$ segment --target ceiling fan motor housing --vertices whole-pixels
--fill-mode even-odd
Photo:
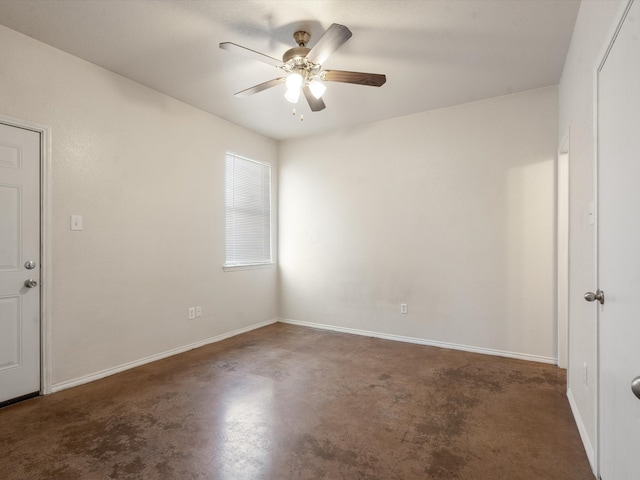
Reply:
[[[308,32],[300,30],[295,32],[293,37],[298,47],[291,48],[284,53],[283,57],[284,69],[290,72],[299,73],[306,80],[311,76],[316,74],[321,67],[311,62],[306,59],[307,55],[311,49],[306,47],[311,37]]]
[[[296,66],[300,66],[304,65],[306,56],[310,49],[306,47],[295,47],[286,51],[283,56],[283,61],[285,64],[289,64],[293,67]]]

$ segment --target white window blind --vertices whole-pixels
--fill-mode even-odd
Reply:
[[[227,153],[226,158],[226,253],[225,266],[235,266],[271,263],[271,166]]]

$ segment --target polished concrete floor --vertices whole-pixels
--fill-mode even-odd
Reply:
[[[0,409],[0,479],[208,479],[231,480],[275,479],[280,480],[330,479],[409,480],[415,479],[524,480],[593,480],[566,398],[564,372],[554,366],[323,331],[282,324],[277,324],[81,386]]]

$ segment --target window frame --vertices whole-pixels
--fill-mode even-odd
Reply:
[[[273,231],[274,227],[273,222],[273,183],[272,166],[270,163],[258,161],[250,158],[227,151],[225,154],[225,169],[224,180],[225,192],[224,196],[225,202],[225,244],[223,270],[226,272],[231,271],[254,269],[269,268],[275,265],[273,258],[274,250],[273,240],[274,236]],[[269,256],[269,260],[241,263],[229,263],[228,254],[228,230],[229,226],[228,219],[228,209],[227,205],[228,201],[228,165],[230,158],[235,162],[238,160],[246,162],[250,162],[267,168],[268,176],[268,210],[269,224],[268,228]]]

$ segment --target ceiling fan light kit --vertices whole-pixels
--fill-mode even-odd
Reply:
[[[332,24],[312,48],[306,47],[311,37],[307,31],[295,31],[293,38],[298,46],[290,49],[285,52],[281,61],[277,59],[230,42],[220,43],[219,48],[272,65],[284,71],[288,76],[271,80],[254,86],[236,93],[236,96],[245,97],[278,85],[282,83],[286,84],[287,90],[284,97],[291,103],[297,103],[302,91],[312,112],[324,110],[325,106],[322,97],[327,88],[322,81],[349,83],[370,86],[382,86],[386,81],[386,75],[378,74],[332,70],[322,70],[322,65],[330,55],[348,40],[353,35],[347,27],[337,24]]]
[[[309,84],[309,88],[316,99],[320,99],[326,90],[326,86],[318,80],[317,79],[313,79]]]
[[[300,95],[300,90],[302,86],[304,81],[302,75],[298,73],[291,73],[287,78],[285,83],[286,83],[287,90],[285,94],[285,98],[292,103],[297,103]]]

